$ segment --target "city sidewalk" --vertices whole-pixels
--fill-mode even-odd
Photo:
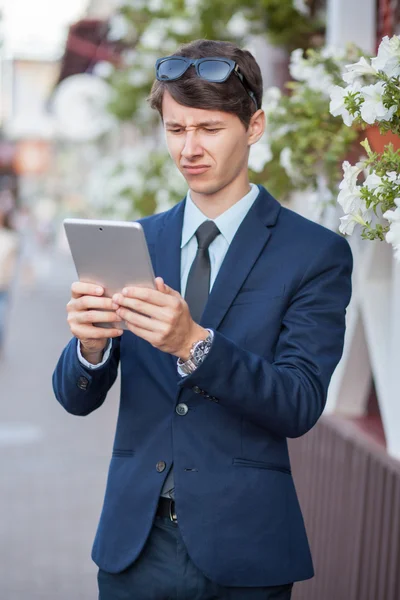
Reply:
[[[119,386],[117,382],[102,408],[86,418],[71,416],[58,404],[52,392],[51,375],[61,350],[69,338],[65,309],[71,281],[76,277],[69,258],[56,253],[45,265],[35,283],[29,286],[17,285],[12,306],[6,351],[0,362],[0,449],[1,455],[0,478],[0,600],[97,600],[96,568],[89,557],[102,502],[115,424]]]

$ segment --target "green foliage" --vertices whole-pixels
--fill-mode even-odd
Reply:
[[[114,69],[107,78],[113,90],[113,96],[108,109],[121,121],[132,121],[137,129],[147,137],[159,119],[158,115],[149,109],[146,101],[154,79],[154,64],[157,57],[171,54],[179,44],[198,38],[229,40],[245,46],[250,34],[264,35],[273,43],[291,50],[298,47],[304,48],[322,41],[318,36],[324,29],[316,9],[320,4],[319,0],[309,0],[312,16],[308,16],[295,9],[292,0],[233,0],[223,3],[212,0],[148,0],[126,0],[119,10],[119,16],[125,23],[126,34],[122,65]],[[251,180],[257,183],[266,184],[269,190],[280,199],[286,199],[297,183],[290,178],[280,162],[280,148],[292,138],[290,136],[271,141],[273,157],[261,172],[250,171]],[[320,136],[314,135],[309,131],[308,137],[304,138],[304,132],[294,136],[298,141],[295,156],[301,158],[305,169],[305,181],[310,178],[317,158],[326,148]],[[148,214],[161,204],[154,197],[155,191],[146,189],[146,193],[140,189],[125,191],[122,197],[131,199],[135,210],[142,214]],[[162,187],[159,164],[161,155],[167,165],[174,168],[167,153],[156,148],[156,154],[150,153],[144,169],[147,181],[157,181]],[[335,138],[326,159],[334,172],[341,147],[341,140]],[[310,122],[309,129],[319,126],[320,121],[315,113],[315,101],[308,106],[303,107]],[[178,194],[171,193],[169,197],[172,203]],[[239,25],[231,26],[234,19],[239,19]],[[298,104],[293,106],[298,113],[302,109]],[[328,126],[325,133],[331,133]]]
[[[361,142],[367,153],[367,158],[364,163],[364,167],[370,174],[375,176],[376,182],[374,186],[362,185],[360,191],[362,200],[365,202],[366,208],[372,210],[376,217],[381,218],[387,211],[396,209],[395,199],[400,197],[400,150],[394,150],[393,144],[388,144],[381,155],[371,150],[368,140]],[[362,238],[371,240],[378,239],[383,241],[390,227],[387,223],[383,224],[380,222],[373,224],[369,222],[363,226]]]
[[[120,13],[129,25],[130,33],[127,44],[138,53],[132,64],[126,64],[113,72],[109,79],[114,91],[114,97],[109,108],[116,117],[122,120],[134,119],[141,105],[147,99],[154,77],[154,63],[157,56],[165,55],[182,43],[201,38],[210,39],[229,40],[243,45],[249,34],[264,35],[274,43],[286,47],[289,51],[298,47],[304,48],[313,44],[314,34],[322,31],[322,24],[318,18],[312,18],[297,11],[293,6],[292,0],[234,0],[222,3],[211,0],[200,0],[196,6],[183,0],[166,0],[154,9],[149,8],[149,4],[131,2],[127,0],[127,4],[121,6]],[[241,34],[230,34],[229,23],[236,14],[242,16],[246,23]],[[146,35],[153,25],[158,25],[160,29],[158,44],[147,44]],[[135,83],[134,71],[140,71],[140,84]],[[182,27],[182,21],[186,23],[186,27]]]
[[[340,59],[326,54],[324,50],[308,50],[304,59],[297,50],[292,56],[291,71],[297,80],[289,82],[286,86],[290,93],[281,97],[276,106],[268,107],[268,101],[265,108],[268,115],[267,133],[272,141],[271,146],[275,164],[279,156],[288,177],[281,180],[280,192],[286,198],[294,189],[314,190],[319,195],[321,203],[335,203],[338,186],[341,179],[340,165],[354,146],[359,134],[356,128],[348,128],[340,118],[333,117],[329,110],[329,98],[326,91],[341,80],[341,68],[343,63],[353,57],[356,50],[350,47]]]

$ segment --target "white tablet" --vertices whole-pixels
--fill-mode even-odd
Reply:
[[[106,297],[112,297],[114,293],[121,292],[124,287],[131,286],[141,286],[155,288],[155,278],[147,245],[142,226],[136,222],[68,218],[64,220],[64,227],[79,280],[83,282],[99,284],[104,288]],[[114,327],[112,323],[97,324],[104,327]],[[121,322],[116,327],[125,329],[125,323]]]

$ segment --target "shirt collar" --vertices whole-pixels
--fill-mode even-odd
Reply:
[[[251,191],[226,211],[215,219],[212,219],[229,245],[231,243],[239,227],[247,213],[259,194],[259,189],[255,184],[251,184]],[[181,249],[187,244],[193,236],[198,228],[204,221],[209,220],[194,203],[191,196],[189,189],[186,198],[181,241]]]

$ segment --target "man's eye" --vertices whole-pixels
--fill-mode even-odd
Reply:
[[[177,134],[182,133],[182,129],[169,129],[169,132],[172,133]]]
[[[205,128],[206,132],[211,133],[216,133],[220,131],[220,129],[214,129],[206,128],[206,130]]]

